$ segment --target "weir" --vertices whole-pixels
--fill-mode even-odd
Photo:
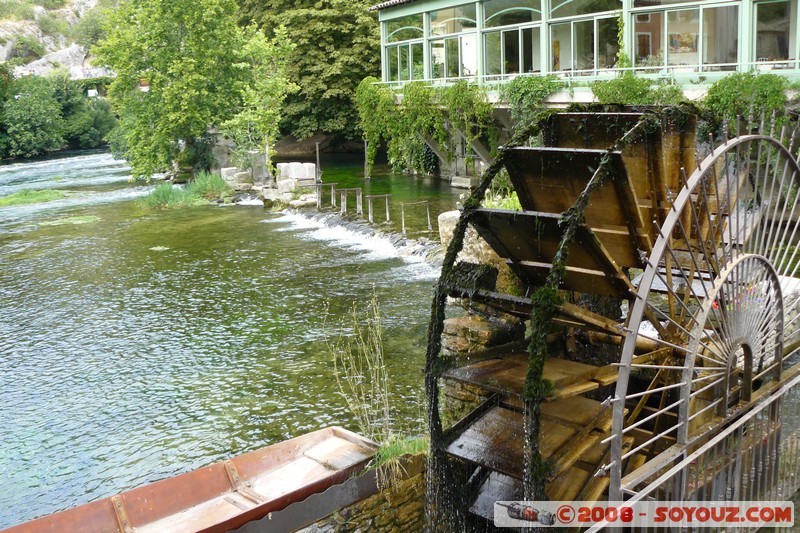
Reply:
[[[695,115],[692,107],[660,109],[604,108],[549,114],[519,139],[540,132],[544,147],[527,147],[511,142],[494,162],[465,206],[446,256],[433,305],[426,366],[431,441],[427,506],[431,530],[490,530],[498,500],[621,500],[645,492],[666,499],[729,499],[750,481],[704,472],[717,488],[703,492],[691,476],[662,477],[672,484],[666,493],[655,482],[679,461],[687,461],[718,432],[765,402],[780,402],[777,391],[794,389],[798,368],[785,361],[794,344],[796,307],[783,304],[797,301],[795,247],[787,247],[797,233],[798,198],[785,192],[799,185],[794,131],[768,132],[763,119],[701,156],[695,153]],[[470,307],[530,320],[527,340],[458,355],[440,353],[445,298],[469,298]],[[468,266],[455,263],[469,224],[523,282],[524,296],[503,294],[480,283]],[[484,192],[500,170],[505,169],[520,200],[521,212],[480,208]],[[719,470],[759,457],[758,471],[775,458],[750,445],[721,455]],[[770,438],[770,452],[783,454],[779,462],[797,462],[797,447],[781,446],[776,435]],[[465,386],[475,401],[455,405],[447,390]],[[791,485],[775,473],[757,496]],[[445,422],[468,407],[466,416]]]

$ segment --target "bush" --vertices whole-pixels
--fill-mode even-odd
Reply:
[[[32,20],[35,18],[33,10],[33,7],[29,1],[11,1],[5,0],[0,2],[0,19],[5,20]]]
[[[40,77],[26,77],[16,81],[12,87],[12,94],[16,95],[6,101],[3,108],[7,139],[7,155],[13,157],[29,157],[60,149],[64,143],[62,135],[64,128],[61,107],[54,96],[51,81]]]
[[[591,89],[600,104],[649,105],[667,105],[680,103],[686,100],[679,86],[669,83],[663,83],[653,84],[649,79],[638,77],[630,72],[626,72],[619,77],[609,80],[596,81],[590,84]]]
[[[34,0],[34,3],[43,7],[49,10],[58,9],[62,8],[66,4],[66,0]]]
[[[545,76],[518,76],[500,87],[500,99],[508,103],[511,109],[512,120],[515,124],[515,130],[524,130],[536,121],[538,115],[543,108],[543,103],[547,97],[557,91],[563,86],[563,82],[554,75]]]
[[[51,36],[58,36],[67,34],[69,30],[69,26],[65,20],[49,14],[45,14],[39,18],[38,23],[39,27],[44,34]]]
[[[705,107],[712,115],[717,126],[727,119],[732,124],[736,122],[738,116],[747,117],[752,110],[753,116],[757,118],[764,114],[769,118],[776,109],[781,115],[787,104],[786,90],[790,87],[786,78],[773,74],[734,73],[714,83],[710,88],[704,102]]]
[[[70,37],[78,44],[88,49],[105,37],[105,33],[103,25],[107,17],[106,11],[98,7],[95,7],[85,13],[75,26],[73,26],[70,32]]]
[[[44,55],[45,51],[43,44],[37,39],[33,37],[23,35],[18,38],[11,47],[9,58],[18,60],[23,64],[31,62],[41,58]]]

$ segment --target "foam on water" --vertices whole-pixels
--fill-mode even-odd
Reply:
[[[263,220],[262,222],[272,224],[285,224],[284,227],[276,228],[275,231],[297,231],[299,239],[321,241],[356,252],[360,252],[359,260],[377,261],[393,259],[401,259],[407,264],[398,275],[410,279],[418,280],[435,279],[438,274],[438,267],[426,262],[424,251],[420,254],[420,246],[414,241],[405,241],[406,245],[398,245],[388,235],[379,233],[369,226],[347,227],[338,215],[310,216],[299,212],[285,211],[277,217]]]

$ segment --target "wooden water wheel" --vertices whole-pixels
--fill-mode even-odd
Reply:
[[[442,290],[524,317],[529,317],[537,289],[547,284],[553,265],[567,257],[558,288],[566,295],[593,295],[622,301],[622,320],[601,315],[563,298],[552,322],[552,350],[544,364],[543,376],[552,386],[542,405],[538,446],[550,466],[545,491],[550,500],[620,500],[738,416],[782,379],[787,332],[797,314],[787,312],[787,297],[800,284],[796,251],[800,167],[793,152],[793,133],[764,133],[752,128],[714,148],[700,163],[696,159],[693,115],[686,113],[666,117],[650,112],[564,113],[550,116],[543,128],[544,147],[505,148],[502,160],[520,200],[522,211],[479,209],[466,212],[469,222],[528,287],[524,297],[448,284]],[[521,499],[525,475],[523,389],[531,357],[522,342],[472,354],[467,364],[455,365],[433,378],[467,385],[482,392],[485,401],[438,438],[432,425],[433,451],[466,468],[477,489],[470,511],[491,520],[494,501]],[[588,352],[618,347],[606,365],[594,358],[557,348],[566,331],[588,341]]]

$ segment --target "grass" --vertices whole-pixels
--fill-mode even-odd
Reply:
[[[210,200],[224,197],[230,193],[231,189],[219,173],[200,172],[192,181],[187,184],[186,188],[189,194]]]
[[[35,190],[25,189],[7,196],[0,197],[0,207],[33,204],[48,202],[63,198],[68,195],[65,191],[57,190]]]
[[[86,216],[78,216],[70,217],[49,221],[39,223],[40,226],[51,226],[74,225],[79,225],[93,223],[99,221],[100,217],[92,215]]]
[[[482,203],[483,207],[489,208],[509,210],[520,211],[522,210],[521,204],[516,191],[507,191],[507,190],[502,193],[492,193],[491,191],[487,191],[484,201]]]
[[[159,209],[181,207],[206,204],[211,200],[222,199],[229,195],[231,190],[220,174],[202,172],[197,177],[182,188],[173,186],[169,181],[161,183],[146,197],[139,202],[141,206],[151,209]]]
[[[381,445],[376,456],[375,468],[387,467],[391,468],[393,464],[398,464],[400,459],[407,455],[415,455],[427,453],[429,449],[429,438],[422,436],[414,437],[397,438]]]

